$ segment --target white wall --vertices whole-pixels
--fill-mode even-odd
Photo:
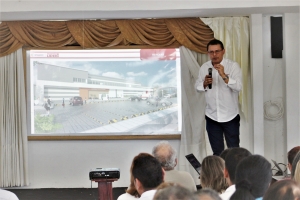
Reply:
[[[251,63],[250,67],[252,86],[252,102],[253,134],[253,153],[257,154],[264,155],[264,135],[263,128],[264,130],[263,117],[263,98],[264,88],[262,87],[263,83],[263,49],[262,45],[263,40],[262,19],[262,14],[252,14],[250,20],[251,18],[250,33],[250,45]]]
[[[30,185],[22,188],[87,188],[91,187],[91,183],[89,179],[89,173],[90,169],[101,168],[120,168],[121,174],[119,181],[113,182],[113,187],[125,187],[129,186],[129,171],[132,160],[134,156],[141,152],[151,153],[153,147],[159,140],[116,140],[88,141],[85,140],[81,141],[29,141],[28,145],[29,163],[29,173]],[[170,144],[179,151],[179,140],[169,140]],[[97,184],[93,182],[93,188],[97,188]]]
[[[280,105],[284,110],[284,102],[285,98],[284,91],[285,85],[284,66],[282,58],[271,58],[271,37],[270,16],[280,16],[275,14],[273,15],[265,15],[262,17],[263,23],[263,72],[264,76],[262,85],[264,89],[263,100],[264,103],[275,103],[272,105],[274,106],[264,107],[266,111],[273,115],[277,114],[279,112],[279,108],[274,105]],[[265,146],[264,151],[267,158],[275,160],[279,162],[285,162],[286,157],[285,128],[285,115],[283,118],[276,120],[272,120],[264,118],[264,142]]]
[[[284,110],[284,114],[282,118],[277,120],[270,120],[265,118],[261,121],[263,112],[259,110],[255,114],[253,126],[258,128],[254,130],[254,135],[258,135],[258,139],[263,139],[263,144],[259,144],[262,140],[258,140],[258,146],[254,140],[254,153],[258,153],[264,155],[268,160],[273,159],[279,162],[287,163],[287,153],[291,148],[300,144],[299,135],[300,132],[299,125],[300,120],[299,115],[299,32],[299,13],[286,13],[282,15],[283,19],[284,47],[283,54],[283,58],[271,58],[271,47],[270,16],[281,16],[275,13],[272,15],[261,15],[261,20],[259,15],[255,15],[257,18],[253,24],[260,28],[259,21],[261,21],[262,35],[258,34],[252,37],[253,42],[262,39],[262,47],[256,46],[256,48],[263,48],[262,52],[254,48],[252,52],[256,57],[252,58],[252,62],[260,66],[252,66],[252,71],[258,72],[253,74],[253,86],[257,88],[261,87],[264,92],[254,90],[253,97],[253,101],[257,103],[254,106],[260,106],[269,101],[275,104],[269,108],[265,107],[263,108],[274,115],[278,112],[279,107],[277,105],[281,106]],[[262,124],[263,131],[259,128]],[[263,60],[263,66],[259,65]]]
[[[283,23],[284,47],[283,58],[284,56],[285,75],[286,85],[285,83],[286,106],[285,104],[286,112],[286,130],[287,138],[286,136],[287,146],[287,150],[291,149],[291,148],[300,144],[300,133],[299,124],[300,120],[299,115],[299,94],[300,90],[299,83],[299,37],[299,14],[291,13],[285,13],[283,17]]]

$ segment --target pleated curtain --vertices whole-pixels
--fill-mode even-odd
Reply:
[[[1,144],[0,149],[0,187],[23,186],[29,184],[28,175],[28,166],[27,143],[27,133],[26,102],[23,64],[22,49],[20,49],[4,57],[0,57],[0,92],[1,96],[0,101],[0,140]]]

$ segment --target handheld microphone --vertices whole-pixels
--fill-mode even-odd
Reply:
[[[208,74],[210,77],[211,79],[212,75],[212,68],[208,68]],[[209,84],[208,87],[210,90],[212,88],[212,84]]]

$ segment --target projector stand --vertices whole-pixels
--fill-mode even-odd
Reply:
[[[98,182],[98,200],[113,200],[112,189],[112,182],[113,182],[119,179],[115,178],[105,179],[101,178],[103,179],[92,179],[92,181]]]

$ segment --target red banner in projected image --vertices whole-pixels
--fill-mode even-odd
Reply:
[[[140,52],[140,59],[143,60],[176,60],[176,49],[141,49]]]

